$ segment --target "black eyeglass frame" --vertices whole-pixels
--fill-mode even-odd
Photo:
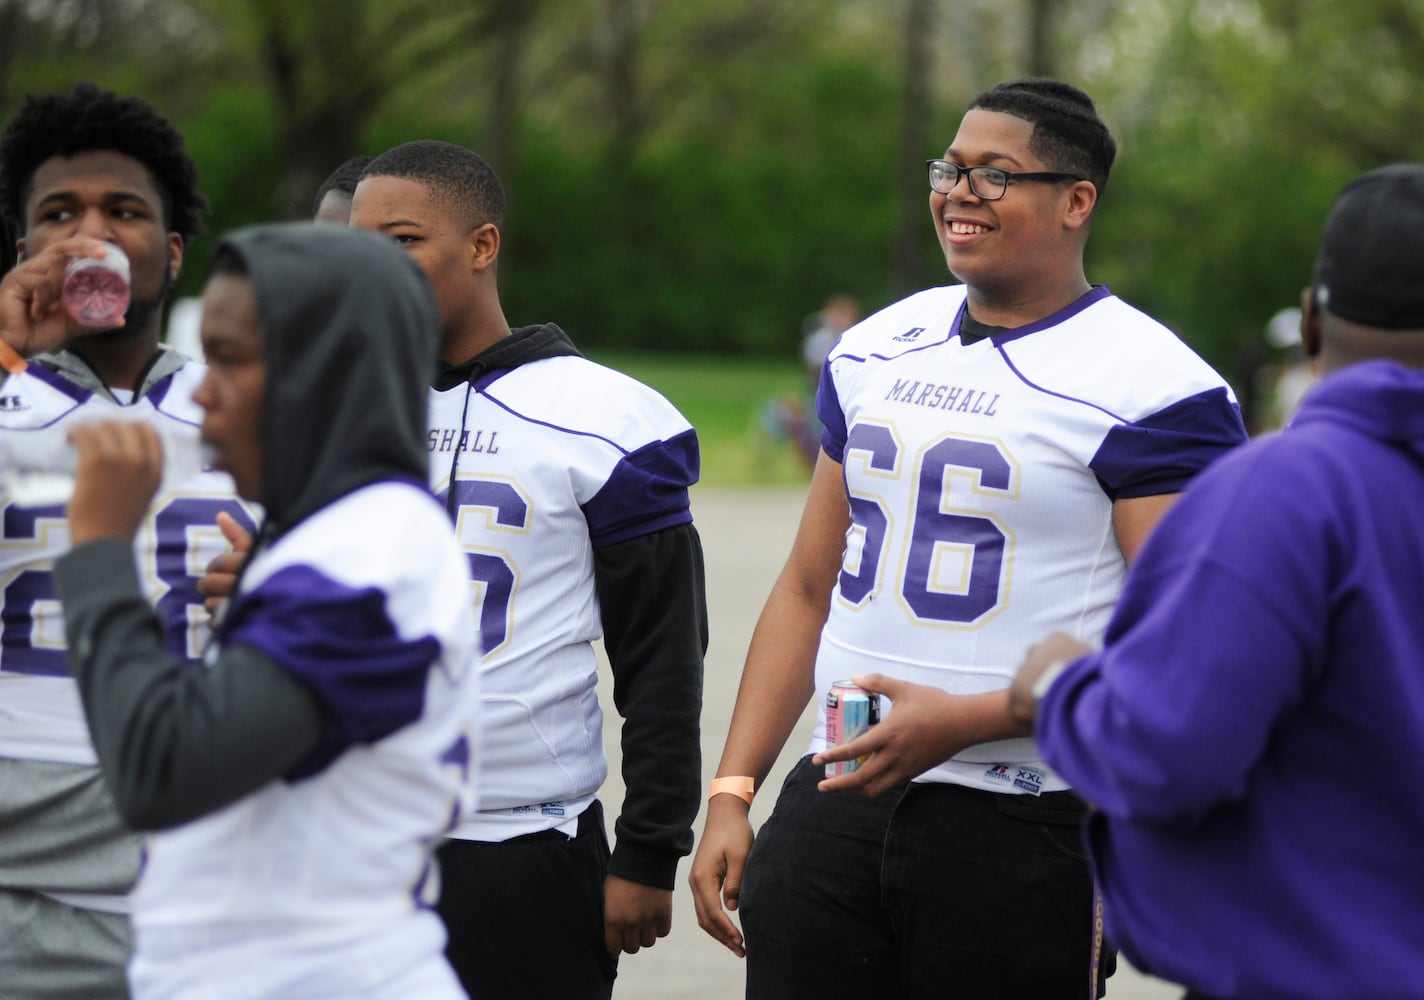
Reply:
[[[1085,181],[1090,179],[1077,174],[1065,172],[1012,172],[999,167],[984,165],[965,167],[943,159],[928,159],[926,164],[931,190],[937,193],[949,195],[957,185],[961,176],[966,176],[972,194],[984,201],[1000,200],[1005,196],[1011,183],[1015,181],[1038,181],[1042,182]],[[983,175],[983,171],[1000,174],[1005,178],[1003,189],[996,194],[986,194],[980,191],[975,178]],[[936,167],[942,168],[947,175],[952,171],[952,178],[946,188],[936,187],[932,176]]]

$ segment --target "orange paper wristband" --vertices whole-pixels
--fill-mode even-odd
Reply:
[[[728,793],[739,797],[751,805],[755,792],[755,779],[748,776],[715,777],[711,782],[709,788],[709,799],[717,794]]]
[[[25,371],[27,367],[26,360],[1,338],[0,340],[0,368],[11,374],[19,374]]]

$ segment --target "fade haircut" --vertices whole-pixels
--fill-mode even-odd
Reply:
[[[377,156],[362,171],[361,177],[389,176],[417,181],[429,187],[436,199],[443,202],[471,229],[490,222],[499,227],[503,225],[505,206],[503,186],[490,164],[474,152],[455,144],[431,140],[419,140],[403,144]]]
[[[26,231],[25,204],[31,194],[34,172],[49,159],[93,151],[113,151],[129,156],[143,165],[152,177],[162,199],[166,230],[179,233],[186,245],[205,231],[201,217],[209,205],[197,189],[197,170],[176,127],[141,98],[121,97],[86,81],[76,85],[69,94],[28,95],[0,138],[0,211],[20,234]]]
[[[969,108],[1009,114],[1029,122],[1034,128],[1027,148],[1050,169],[1080,174],[1093,182],[1100,196],[1105,189],[1116,153],[1116,144],[1107,127],[1099,117],[1093,102],[1087,94],[1070,84],[1047,78],[1027,78],[998,85],[980,94],[970,103]]]
[[[349,197],[353,195],[365,167],[372,161],[373,156],[363,154],[349,158],[337,167],[318,189],[315,196],[312,211],[314,215],[319,210],[323,198],[331,191],[337,191]]]

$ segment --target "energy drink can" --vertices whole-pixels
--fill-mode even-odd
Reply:
[[[838,746],[854,739],[879,722],[880,710],[879,695],[869,692],[847,680],[833,683],[827,695],[825,733],[827,747]],[[825,765],[826,776],[831,777],[855,771],[867,758],[863,756],[851,760],[830,762]]]

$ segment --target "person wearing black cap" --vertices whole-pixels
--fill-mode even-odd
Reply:
[[[1419,603],[1424,587],[1424,257],[1424,164],[1400,164],[1367,172],[1343,188],[1328,216],[1312,284],[1303,294],[1303,340],[1323,372],[1288,428],[1226,456],[1195,480],[1157,528],[1134,565],[1101,650],[1091,651],[1061,634],[1032,648],[1010,691],[1015,714],[1034,728],[1043,756],[1094,806],[1086,838],[1106,902],[1107,932],[1138,968],[1188,986],[1192,998],[1424,998],[1424,797],[1415,792],[1414,770],[1424,755],[1424,619]]]

